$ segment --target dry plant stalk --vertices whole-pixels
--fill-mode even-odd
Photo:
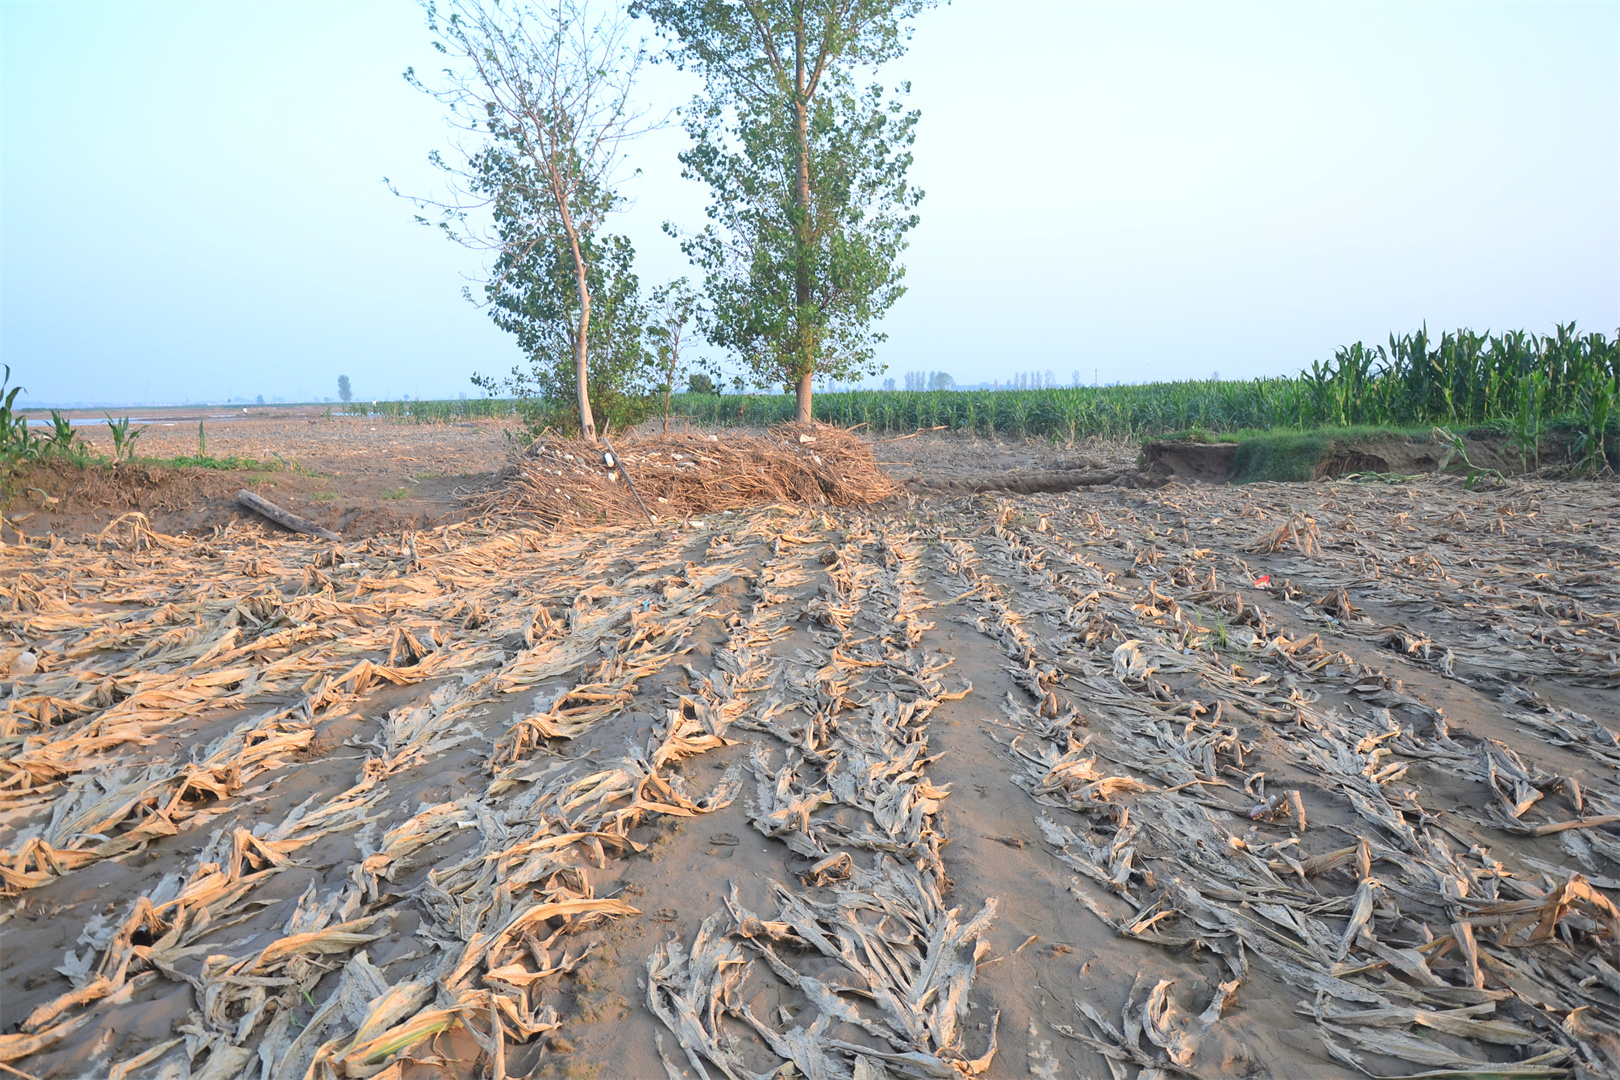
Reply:
[[[1310,557],[1320,555],[1321,551],[1316,519],[1302,513],[1294,515],[1273,531],[1257,539],[1242,550],[1253,552],[1276,553],[1292,542],[1303,555]]]

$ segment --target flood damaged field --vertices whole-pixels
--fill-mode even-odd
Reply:
[[[505,1076],[676,1078],[1593,1077],[1620,1072],[1620,539],[1613,482],[1521,482],[1470,491],[1453,478],[1395,483],[1115,486],[1033,495],[906,495],[854,510],[778,505],[653,526],[552,532],[485,518],[330,543],[231,523],[199,537],[165,536],[134,515],[87,539],[39,538],[1,550],[0,717],[0,1058],[12,1075],[229,1078]]]

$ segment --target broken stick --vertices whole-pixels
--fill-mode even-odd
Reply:
[[[324,528],[314,522],[290,513],[249,490],[243,489],[237,493],[237,503],[290,530],[312,534],[323,539],[335,541],[341,540],[340,535]]]
[[[656,518],[649,511],[638,492],[621,456],[615,451],[604,435],[603,442],[612,460],[605,462],[610,469],[616,467],[621,472],[625,479],[628,487],[638,505],[649,522],[656,523]]]

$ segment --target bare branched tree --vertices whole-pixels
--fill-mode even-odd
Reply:
[[[581,432],[594,443],[597,432],[587,391],[587,352],[591,314],[590,239],[620,202],[614,188],[625,142],[657,125],[633,105],[631,93],[646,50],[629,39],[630,23],[617,7],[598,17],[587,0],[558,0],[544,5],[496,0],[452,0],[443,6],[422,0],[436,49],[450,61],[439,84],[431,86],[410,69],[405,79],[446,106],[454,129],[454,161],[435,150],[429,159],[450,178],[450,194],[444,199],[412,197],[419,209],[436,214],[434,223],[460,244],[494,252],[494,286],[526,265],[536,246],[562,243],[572,259],[577,307],[569,316]],[[483,224],[486,209],[493,221]]]

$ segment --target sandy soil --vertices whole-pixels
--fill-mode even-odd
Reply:
[[[861,511],[764,508],[676,528],[546,534],[471,522],[329,545],[238,527],[175,541],[127,525],[100,544],[43,540],[4,549],[0,789],[1,1060],[34,1076],[520,1076],[1096,1077],[1603,1076],[1620,1069],[1620,824],[1620,545],[1613,483],[1537,483],[1475,491],[1435,478],[1409,483],[1102,488],[1032,496],[913,497]],[[920,475],[972,477],[975,448],[895,442],[879,451]],[[1068,466],[1000,447],[989,471],[1096,471],[1109,457]]]
[[[236,492],[245,487],[305,518],[355,538],[461,520],[467,515],[461,496],[488,488],[506,463],[511,444],[503,420],[445,424],[411,424],[317,414],[205,421],[206,452],[214,458],[244,457],[274,466],[274,471],[219,470],[138,465],[77,471],[49,463],[34,467],[23,479],[7,513],[5,536],[15,527],[30,535],[76,535],[98,531],[117,515],[135,510],[147,515],[156,529],[167,534],[201,534],[229,524],[247,525],[259,520],[234,504]],[[150,423],[136,443],[140,454],[154,458],[189,456],[199,452],[195,419]],[[105,425],[82,429],[88,442],[104,454],[113,450]]]
[[[937,492],[942,489],[990,487],[1023,477],[1073,474],[1122,473],[1133,467],[1139,455],[1138,445],[1122,441],[1086,440],[1074,446],[1061,446],[1042,440],[963,438],[944,433],[927,433],[873,441],[874,454],[898,478],[920,492]],[[974,493],[970,490],[951,493]]]

